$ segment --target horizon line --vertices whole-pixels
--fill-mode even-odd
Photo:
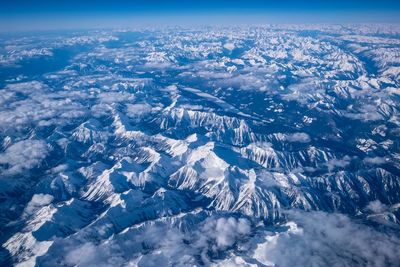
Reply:
[[[215,12],[187,12],[183,14],[182,12],[154,13],[150,14],[144,13],[120,13],[102,12],[92,13],[62,14],[22,15],[13,15],[0,17],[0,32],[46,31],[57,30],[102,29],[110,29],[136,27],[148,27],[167,26],[171,27],[178,26],[227,26],[265,24],[372,24],[400,24],[400,12],[396,10],[391,12],[355,12],[349,11],[289,12],[227,12],[223,14]]]

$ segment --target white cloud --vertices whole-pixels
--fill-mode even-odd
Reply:
[[[98,96],[100,103],[106,103],[108,104],[121,102],[132,101],[134,100],[134,95],[126,92],[101,92]]]
[[[206,236],[208,239],[215,240],[216,244],[216,249],[224,249],[231,246],[236,242],[238,237],[250,234],[250,227],[249,222],[245,219],[236,219],[231,217],[229,218],[220,218],[216,220],[207,220],[201,230],[201,234]]]
[[[343,168],[347,167],[350,163],[351,162],[351,158],[349,156],[345,156],[341,159],[339,159],[335,158],[331,159],[325,163],[329,171],[333,170],[338,167],[339,168]]]
[[[75,234],[75,239],[71,239],[54,243],[45,257],[40,258],[39,263],[45,265],[50,265],[64,261],[68,265],[101,266],[116,265],[151,266],[155,263],[168,266],[182,266],[195,265],[246,266],[256,262],[269,266],[279,266],[284,267],[297,266],[395,266],[400,259],[397,252],[400,248],[400,241],[398,237],[380,232],[369,226],[357,223],[345,215],[320,212],[288,211],[286,214],[289,221],[285,224],[271,228],[257,227],[257,231],[252,230],[250,223],[245,219],[237,219],[233,217],[209,218],[197,224],[193,217],[187,221],[178,221],[168,226],[169,219],[164,223],[158,222],[131,228],[100,244],[89,243]],[[238,257],[238,252],[247,257]],[[175,227],[181,224],[181,228]]]
[[[209,217],[203,221],[190,226],[191,230],[188,232],[175,226],[170,226],[165,223],[145,224],[138,227],[134,227],[118,235],[106,242],[95,244],[79,237],[79,235],[75,235],[75,239],[58,240],[59,243],[55,242],[46,255],[39,260],[39,264],[48,265],[63,262],[67,265],[98,266],[122,265],[133,266],[153,266],[157,264],[169,266],[193,266],[202,264],[210,265],[214,256],[224,252],[229,249],[236,243],[240,243],[251,231],[250,223],[247,219],[230,217]],[[196,219],[191,223],[196,223]]]
[[[382,203],[378,200],[374,200],[376,201],[372,201],[367,205],[366,209],[374,213],[380,213],[385,211],[389,208],[384,204]]]
[[[6,151],[0,155],[0,164],[4,164],[7,166],[3,172],[5,174],[18,174],[38,166],[47,156],[51,149],[44,141],[40,140],[23,140],[8,147]]]
[[[285,135],[285,140],[289,142],[294,142],[307,143],[311,141],[310,136],[308,134],[304,133],[292,133],[294,134],[289,134]]]
[[[26,215],[27,214],[31,214],[36,210],[51,203],[52,202],[54,198],[52,195],[44,194],[35,194],[27,205],[24,211]]]
[[[377,108],[375,105],[367,104],[363,104],[365,105],[361,105],[358,109],[352,108],[354,107],[348,108],[348,111],[344,112],[343,115],[344,116],[348,118],[356,120],[369,121],[375,121],[383,119],[382,115],[378,112]]]
[[[60,91],[56,93],[50,88],[42,83],[35,81],[30,82],[11,84],[7,85],[4,91],[18,94],[19,98],[9,98],[4,101],[0,107],[0,129],[7,131],[17,130],[22,129],[30,124],[35,123],[40,126],[57,125],[61,125],[69,123],[74,119],[82,118],[86,114],[87,110],[79,101],[88,96],[84,93],[79,93]]]
[[[149,104],[145,103],[141,103],[143,104],[127,104],[126,109],[127,115],[132,118],[138,118],[142,117],[151,112],[152,108]]]
[[[389,235],[379,232],[368,226],[360,224],[354,222],[346,216],[339,214],[331,214],[320,212],[299,212],[291,211],[287,214],[292,221],[286,224],[289,228],[287,231],[267,234],[263,243],[260,243],[254,253],[254,257],[265,264],[284,267],[297,266],[396,266],[400,259],[398,252],[400,248],[400,240],[398,237]]]
[[[382,164],[386,162],[386,159],[383,157],[367,157],[362,160],[367,164],[374,165],[378,165]]]
[[[223,46],[224,48],[230,51],[232,51],[235,47],[236,46],[232,43],[225,43]]]
[[[94,262],[96,262],[100,263],[99,259],[101,258],[101,252],[99,252],[97,247],[93,244],[89,242],[88,243],[84,243],[84,244],[73,249],[65,255],[65,261],[67,264],[75,266],[75,265],[90,266],[95,266]]]

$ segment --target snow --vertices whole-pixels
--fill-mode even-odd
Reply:
[[[6,70],[0,97],[0,217],[7,239],[2,245],[12,262],[0,265],[43,266],[73,265],[96,266],[145,266],[149,264],[177,266],[256,266],[369,265],[373,266],[394,265],[398,262],[399,238],[394,230],[399,224],[399,152],[400,120],[398,94],[399,82],[399,28],[394,25],[309,25],[288,24],[228,27],[155,28],[124,30],[104,30],[5,37],[0,40],[0,61]],[[71,52],[74,56],[61,62],[54,51]],[[32,58],[46,68],[37,68],[26,65]]]

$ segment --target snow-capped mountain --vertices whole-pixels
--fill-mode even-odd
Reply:
[[[0,39],[0,215],[0,266],[345,266],[397,266],[400,261],[400,80],[400,29],[398,25],[272,25],[245,27],[202,27],[187,29],[152,29],[52,33],[26,37],[8,36]]]

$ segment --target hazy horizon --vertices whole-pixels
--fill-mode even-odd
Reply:
[[[400,4],[396,1],[387,0],[381,1],[336,1],[332,2],[315,0],[309,1],[284,1],[280,2],[272,1],[192,1],[188,4],[177,1],[87,1],[83,3],[77,1],[63,1],[23,1],[4,3],[0,12],[0,31],[5,32],[39,30],[108,28],[122,28],[151,26],[180,25],[187,26],[203,24],[211,25],[262,24],[310,23],[400,23]]]

